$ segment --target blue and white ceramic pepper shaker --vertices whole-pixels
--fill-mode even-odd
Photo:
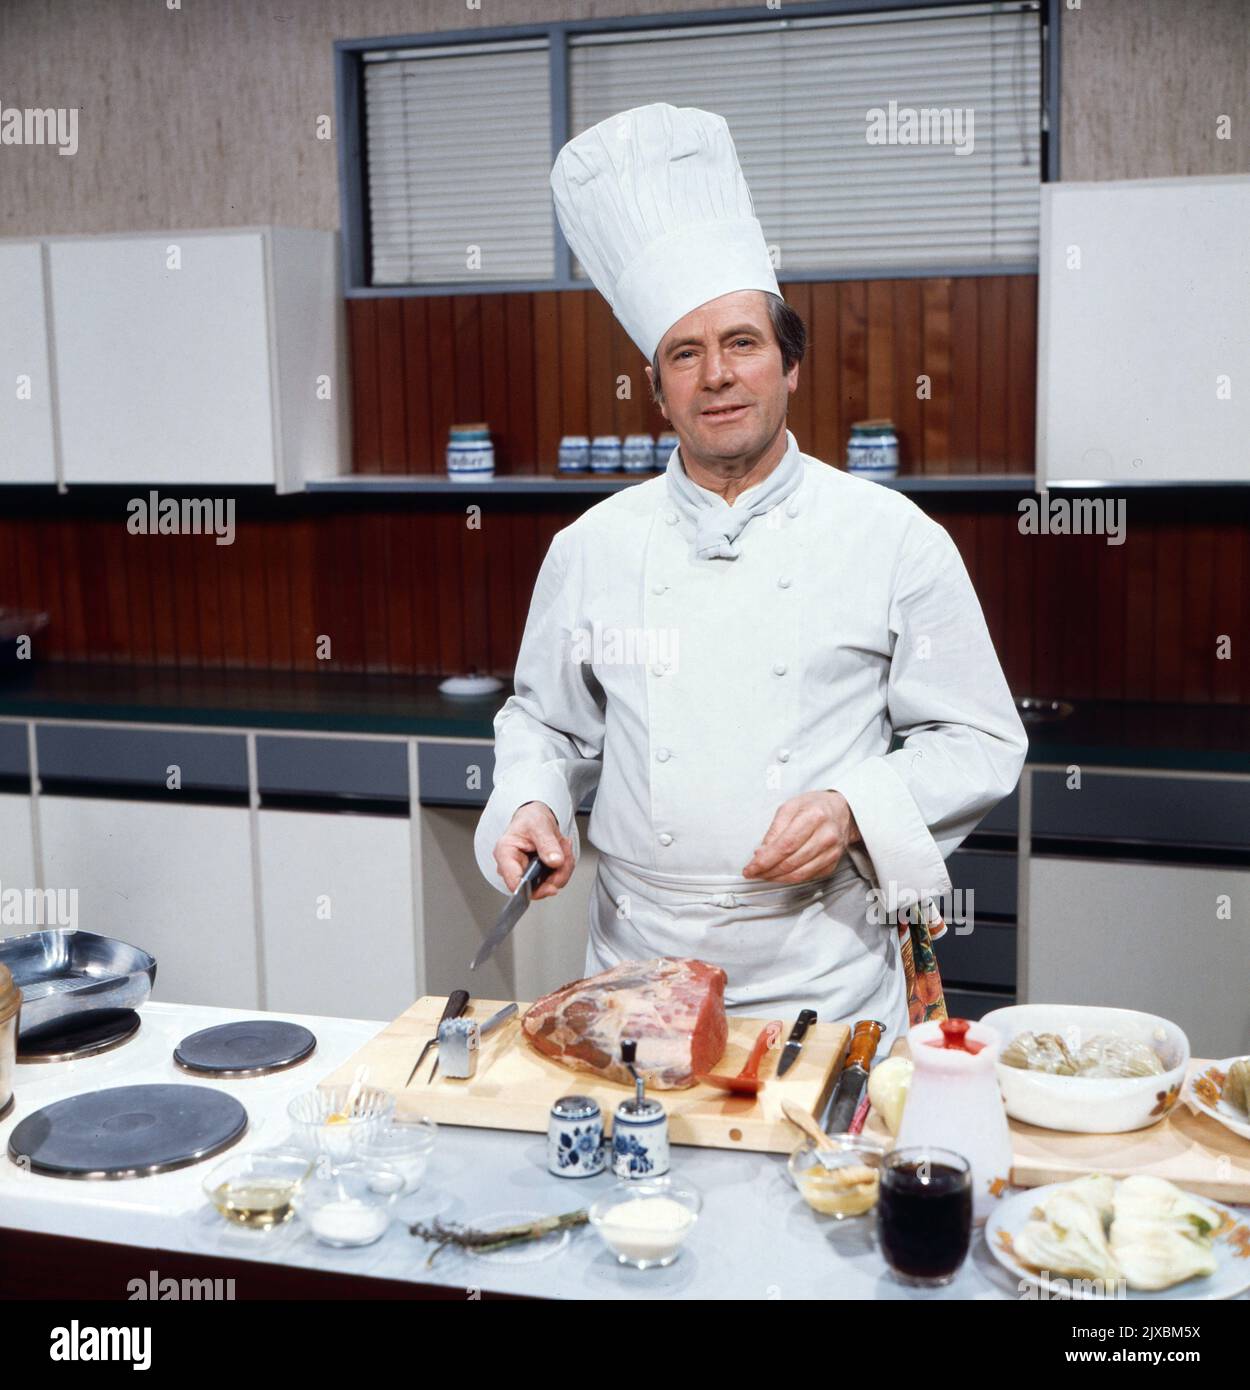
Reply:
[[[651,1178],[669,1172],[670,1154],[667,1113],[660,1102],[645,1096],[645,1080],[635,1067],[636,1041],[623,1039],[621,1055],[635,1082],[635,1096],[619,1103],[614,1114],[612,1142],[612,1171],[619,1177],[627,1179]]]

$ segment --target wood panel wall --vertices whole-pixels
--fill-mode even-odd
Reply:
[[[590,499],[568,498],[538,505],[515,498],[483,499],[482,529],[471,529],[459,499],[239,498],[236,543],[217,547],[210,537],[130,536],[125,529],[124,499],[113,493],[74,491],[60,498],[8,491],[0,528],[0,604],[48,610],[52,623],[39,648],[45,658],[219,669],[238,667],[411,675],[478,669],[504,675],[512,670],[534,578],[551,537]],[[1014,497],[1001,495],[920,497],[958,544],[977,590],[1009,683],[1017,695],[1250,705],[1250,494],[1191,491],[1129,495],[1125,544],[1109,547],[1102,536],[1021,536]],[[317,661],[315,643],[321,634],[332,638],[333,660]],[[1231,640],[1231,660],[1217,659],[1219,637]]]
[[[348,303],[353,392],[353,454],[357,472],[442,473],[450,425],[485,419],[494,435],[498,471],[513,474],[554,473],[561,434],[658,433],[667,426],[649,396],[642,357],[597,291],[555,291],[535,293],[352,299]],[[790,410],[790,426],[806,454],[841,464],[852,421],[882,417],[894,419],[900,439],[900,469],[906,473],[1033,473],[1037,278],[1029,275],[781,284],[782,294],[807,322],[810,344]]]

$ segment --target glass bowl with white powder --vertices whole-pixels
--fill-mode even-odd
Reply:
[[[702,1205],[701,1195],[693,1186],[666,1175],[659,1178],[622,1181],[615,1185],[592,1205],[589,1212],[590,1222],[619,1263],[641,1269],[669,1266],[678,1256],[684,1243],[695,1225]]]

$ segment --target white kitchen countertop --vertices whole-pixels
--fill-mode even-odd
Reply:
[[[211,1167],[229,1154],[281,1144],[290,1134],[285,1108],[291,1097],[314,1086],[384,1027],[385,1023],[148,1002],[137,1037],[113,1052],[71,1063],[18,1065],[15,1080],[16,1106],[0,1125],[0,1226],[41,1233],[487,1291],[582,1299],[655,1298],[797,1299],[802,1298],[1018,1298],[1017,1283],[993,1261],[980,1234],[958,1279],[945,1289],[917,1294],[892,1280],[874,1244],[872,1218],[841,1223],[812,1214],[790,1182],[782,1156],[674,1146],[672,1172],[697,1186],[705,1199],[702,1214],[678,1260],[670,1268],[639,1271],[619,1266],[589,1227],[571,1233],[555,1254],[525,1246],[482,1258],[445,1248],[431,1269],[424,1268],[428,1246],[408,1233],[406,1222],[434,1217],[494,1226],[521,1212],[557,1213],[588,1205],[615,1181],[609,1174],[578,1180],[555,1178],[545,1170],[545,1136],[442,1125],[423,1188],[399,1201],[390,1230],[377,1245],[342,1251],[319,1244],[297,1218],[272,1233],[229,1228],[205,1199],[200,1184]],[[167,1174],[117,1181],[70,1181],[21,1171],[7,1156],[8,1137],[18,1122],[43,1106],[90,1088],[175,1081],[217,1087],[246,1105],[252,1125],[242,1140],[220,1156]],[[302,1023],[317,1035],[318,1049],[306,1063],[268,1077],[229,1081],[192,1078],[174,1066],[171,1053],[181,1037],[217,1023],[276,1016]]]

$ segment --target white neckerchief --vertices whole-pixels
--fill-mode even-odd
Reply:
[[[731,506],[721,495],[695,484],[689,477],[680,459],[680,449],[674,449],[667,466],[666,476],[669,496],[678,509],[696,527],[695,550],[700,558],[738,559],[737,539],[752,518],[770,510],[795,491],[802,479],[803,467],[800,452],[793,435],[787,430],[787,449],[772,472],[760,482],[742,492]]]

